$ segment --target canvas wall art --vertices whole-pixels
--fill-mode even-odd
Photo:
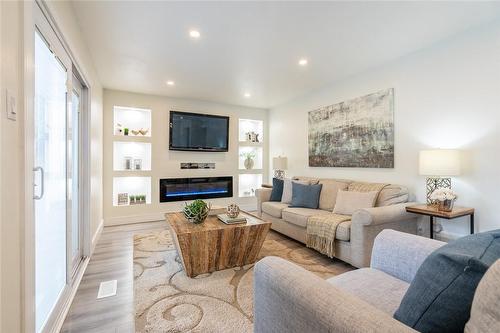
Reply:
[[[309,112],[308,117],[309,133],[308,131],[309,167],[350,167],[373,168],[394,168],[394,92],[392,88],[371,94],[328,106]]]

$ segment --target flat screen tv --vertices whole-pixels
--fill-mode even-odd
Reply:
[[[229,117],[203,114],[174,111],[170,111],[169,150],[194,151],[223,152],[228,152],[229,121]]]

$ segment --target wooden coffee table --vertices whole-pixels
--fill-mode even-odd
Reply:
[[[247,213],[240,213],[248,219],[244,224],[227,225],[218,220],[217,216],[209,216],[202,224],[194,224],[187,221],[182,212],[164,214],[170,227],[171,234],[178,252],[181,258],[187,276],[194,277],[200,274],[251,264],[255,262],[272,223],[264,221],[257,217]]]

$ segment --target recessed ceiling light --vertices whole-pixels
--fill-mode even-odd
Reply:
[[[172,86],[176,83],[175,82],[171,80],[170,80],[166,82],[167,85]]]
[[[308,64],[308,60],[305,58],[301,58],[298,63],[300,66],[306,66]]]
[[[190,30],[189,33],[190,37],[196,39],[200,37],[201,36],[199,31],[197,30]]]
[[[244,93],[244,95],[245,98],[250,98],[251,96],[252,95],[248,92]]]

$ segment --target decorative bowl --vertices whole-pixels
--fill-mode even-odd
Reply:
[[[204,222],[208,215],[210,211],[211,205],[206,203],[202,200],[199,199],[189,204],[186,203],[183,209],[183,213],[185,217],[189,222],[197,224]]]

